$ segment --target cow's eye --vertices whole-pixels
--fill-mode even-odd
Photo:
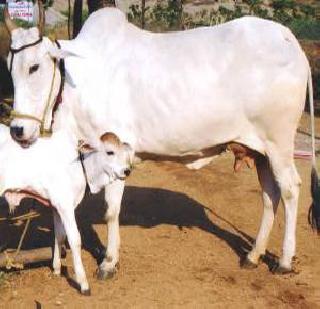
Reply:
[[[36,64],[32,65],[29,69],[29,73],[30,75],[37,71],[39,68],[39,64]]]
[[[106,152],[108,156],[113,156],[114,155],[114,151],[108,151]]]

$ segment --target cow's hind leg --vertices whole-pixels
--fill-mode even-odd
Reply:
[[[296,246],[296,226],[297,218],[298,202],[301,180],[295,166],[293,156],[293,147],[292,150],[285,153],[283,152],[279,152],[276,148],[270,151],[269,157],[272,169],[276,180],[279,186],[281,194],[281,198],[284,206],[285,214],[285,231],[284,236],[282,257],[280,258],[279,265],[273,271],[277,273],[286,273],[292,271],[292,260],[295,254]]]
[[[105,198],[107,205],[106,218],[108,230],[108,237],[107,248],[105,256],[103,262],[99,265],[98,274],[98,279],[104,280],[113,277],[116,271],[117,265],[119,261],[120,236],[119,231],[119,216],[124,188],[124,181],[118,180],[110,184],[105,187]]]
[[[242,267],[247,268],[255,268],[257,265],[260,257],[265,254],[266,249],[270,233],[273,225],[274,219],[278,206],[280,198],[280,191],[274,176],[267,158],[263,156],[259,156],[256,160],[256,165],[258,176],[259,181],[262,189],[263,209],[263,214],[261,223],[260,227],[253,249],[249,253],[246,258],[242,263]]]
[[[59,276],[61,273],[61,250],[62,246],[65,242],[66,234],[61,220],[59,215],[56,210],[53,210],[54,225],[55,241],[54,247],[53,264],[53,270],[54,274]]]

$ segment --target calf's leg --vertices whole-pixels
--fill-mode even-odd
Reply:
[[[81,238],[76,223],[74,211],[74,208],[61,207],[57,207],[57,209],[65,229],[68,240],[72,253],[74,269],[76,278],[76,282],[79,284],[82,295],[90,295],[90,291],[88,282],[86,276],[82,261],[81,254]]]
[[[56,210],[53,210],[54,227],[55,237],[54,251],[53,260],[53,270],[54,274],[59,276],[61,273],[61,248],[65,241],[66,235],[64,228],[59,215]]]
[[[105,200],[107,204],[107,209],[105,218],[107,222],[108,235],[108,239],[106,252],[103,262],[99,265],[98,272],[98,278],[102,280],[112,277],[115,274],[117,265],[119,261],[120,236],[119,231],[119,215],[121,207],[121,203],[124,189],[125,181],[117,180],[110,184],[106,185],[105,190]]]

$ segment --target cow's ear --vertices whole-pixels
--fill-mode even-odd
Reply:
[[[79,146],[79,150],[80,152],[85,154],[87,153],[91,153],[96,151],[93,147],[88,144],[84,143],[80,145]]]
[[[133,153],[133,149],[130,144],[129,144],[125,142],[123,143],[122,144],[123,149],[129,153]]]
[[[123,149],[127,152],[130,162],[131,167],[132,166],[134,165],[135,157],[135,153],[133,149],[129,143],[124,142],[122,145]]]
[[[81,57],[81,55],[75,51],[75,49],[73,45],[66,41],[64,41],[63,48],[59,48],[57,44],[49,39],[45,37],[43,39],[46,44],[48,53],[49,53],[52,58],[63,59],[64,59],[71,56],[77,57]]]

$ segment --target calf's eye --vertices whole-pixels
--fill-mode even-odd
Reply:
[[[108,156],[110,156],[114,155],[114,151],[110,151],[106,152]]]
[[[29,69],[29,73],[30,75],[37,71],[39,68],[39,64],[36,64],[32,65]]]

